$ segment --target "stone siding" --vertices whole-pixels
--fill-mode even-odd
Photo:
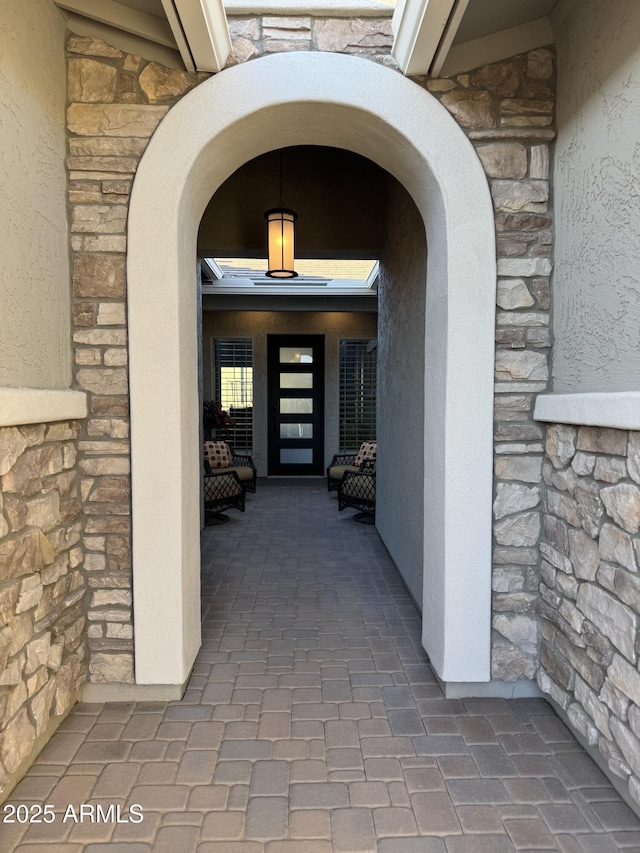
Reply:
[[[32,755],[38,738],[45,733],[52,719],[66,714],[74,703],[77,690],[86,678],[84,634],[86,617],[85,593],[86,583],[82,570],[81,527],[76,464],[79,423],[61,422],[0,429],[0,794],[13,784]]]
[[[494,525],[492,625],[492,677],[508,681],[535,677],[538,659],[538,625],[536,611],[539,581],[539,540],[541,529],[543,438],[544,429],[532,419],[534,395],[547,390],[549,378],[550,324],[550,276],[552,268],[552,224],[550,202],[550,144],[554,138],[554,55],[549,49],[540,49],[448,79],[428,79],[420,82],[447,108],[471,140],[486,171],[494,203],[498,262],[494,425]]]
[[[125,265],[126,261],[126,225],[132,178],[150,137],[172,103],[208,75],[190,74],[170,69],[125,53],[98,40],[71,35],[67,41],[69,106],[67,110],[70,230],[73,261],[73,333],[75,386],[88,393],[90,416],[82,425],[78,445],[78,464],[84,523],[82,543],[85,551],[85,567],[92,591],[88,606],[89,677],[92,682],[134,682],[130,500],[130,459]]]
[[[148,140],[170,106],[207,76],[174,71],[114,49],[102,42],[71,35],[68,42],[69,96],[69,190],[73,259],[75,383],[90,396],[90,416],[79,439],[79,464],[85,521],[84,540],[94,593],[89,612],[90,676],[93,681],[133,681],[133,653],[131,601],[129,443],[125,262],[127,209],[133,175]],[[496,214],[498,269],[495,429],[495,507],[493,676],[510,681],[535,677],[538,641],[535,608],[538,586],[543,429],[531,419],[534,394],[547,390],[550,328],[551,217],[549,207],[549,146],[553,139],[554,62],[551,50],[541,49],[449,79],[415,79],[449,110],[476,148],[489,178]],[[262,17],[230,19],[234,48],[230,65],[267,53],[286,50],[329,50],[354,53],[392,66],[390,19],[326,19]]]
[[[640,432],[552,424],[548,429],[543,476],[546,487],[542,573],[539,612],[541,637],[539,686],[560,708],[587,744],[598,750],[609,773],[623,781],[635,803],[640,805],[640,675],[637,663],[640,652],[640,583],[638,572],[640,556]]]

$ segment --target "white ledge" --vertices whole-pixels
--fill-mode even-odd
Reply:
[[[389,3],[382,0],[344,0],[340,2],[329,0],[225,0],[224,7],[228,18],[236,16],[257,15],[266,15],[278,17],[300,16],[338,18],[351,17],[389,17],[393,15],[394,7]]]
[[[540,421],[633,430],[640,430],[640,392],[595,392],[589,393],[555,394],[541,395],[537,397],[534,409],[534,419]]]
[[[0,427],[45,423],[71,419],[79,419],[86,418],[88,410],[86,393],[79,391],[32,388],[22,388],[0,387]]]

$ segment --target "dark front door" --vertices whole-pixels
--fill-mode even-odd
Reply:
[[[324,335],[268,335],[269,432],[269,475],[322,475],[324,468]]]

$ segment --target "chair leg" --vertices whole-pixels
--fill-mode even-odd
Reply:
[[[230,520],[230,518],[222,512],[209,511],[205,511],[205,526],[214,526],[220,524],[228,523]]]
[[[360,512],[353,515],[353,520],[354,520],[360,523],[371,525],[375,525],[375,516],[373,512]]]

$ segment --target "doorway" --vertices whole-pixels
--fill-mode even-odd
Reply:
[[[324,335],[268,335],[268,391],[269,423],[268,444],[268,475],[322,475],[324,467]]]
[[[129,305],[132,504],[136,684],[183,685],[200,646],[199,443],[196,321],[198,300],[194,269],[197,229],[208,200],[234,170],[266,150],[296,145],[328,145],[351,150],[377,163],[409,190],[423,220],[427,236],[425,354],[425,429],[418,446],[410,449],[424,457],[424,551],[419,569],[424,577],[423,643],[440,678],[453,682],[486,682],[490,677],[491,607],[491,532],[496,259],[493,208],[486,176],[471,142],[442,105],[413,81],[365,59],[323,52],[296,52],[265,57],[226,70],[197,86],[165,116],[140,162],[133,187],[128,222],[127,295]],[[378,496],[381,506],[393,502],[394,489],[385,487]],[[403,434],[397,429],[384,440],[400,443]],[[150,311],[148,280],[154,280],[154,303]],[[158,418],[157,400],[163,399],[162,418]]]

